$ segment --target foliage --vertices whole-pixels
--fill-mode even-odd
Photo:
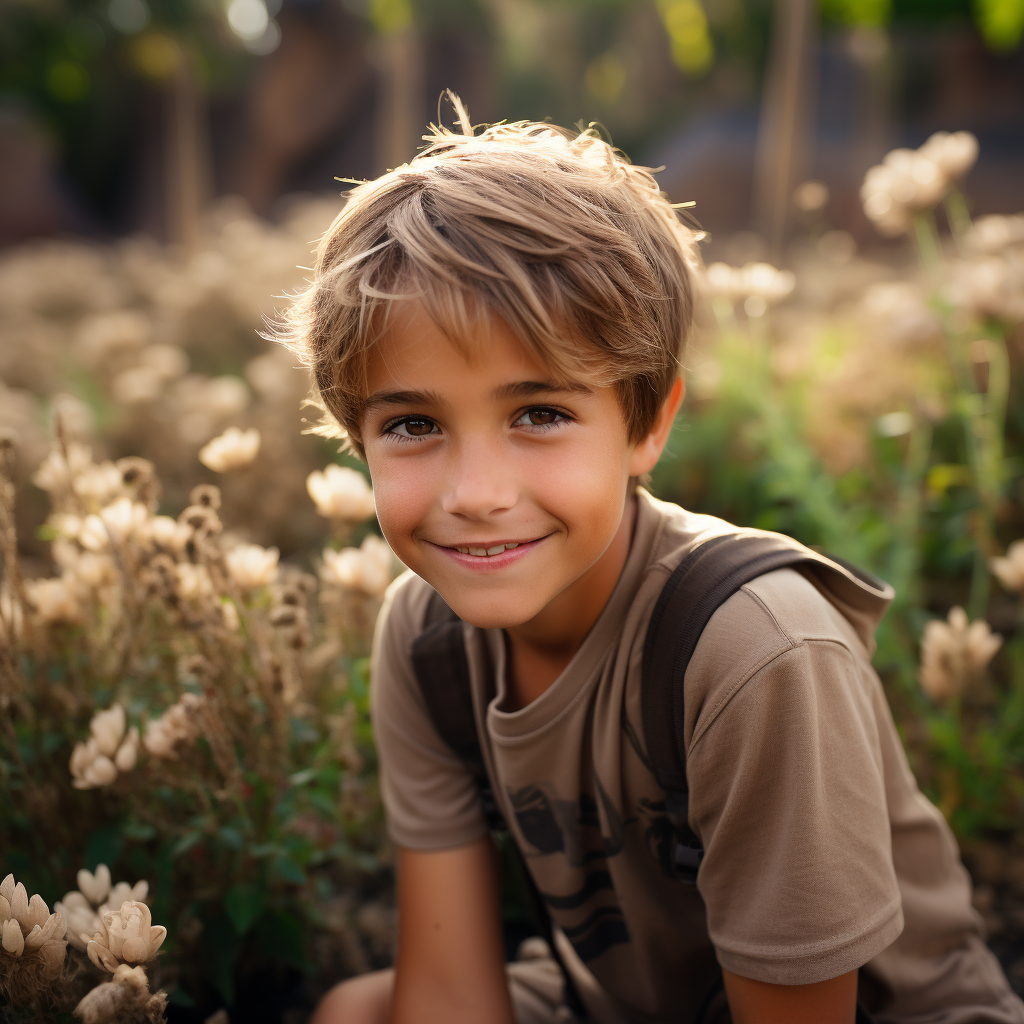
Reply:
[[[879,631],[877,661],[918,777],[963,840],[994,832],[1018,832],[1024,817],[1024,630],[1019,594],[1024,580],[1005,569],[1002,585],[993,585],[989,565],[1024,529],[1021,350],[1020,245],[1004,233],[1017,218],[986,218],[971,226],[963,197],[954,188],[944,199],[953,234],[941,242],[932,209],[918,211],[913,229],[922,259],[893,282],[890,268],[855,256],[839,232],[804,250],[796,301],[831,302],[831,309],[772,311],[752,292],[714,296],[715,327],[691,352],[691,398],[654,476],[659,495],[742,524],[779,530],[873,570],[895,586],[897,599]],[[962,604],[976,621],[987,618],[1007,641],[986,674],[949,680],[930,697],[918,684],[919,651],[928,660],[927,622]],[[981,267],[995,279],[1017,282],[984,294],[976,287]],[[712,267],[709,280],[726,279]]]
[[[60,431],[57,446],[36,477],[55,502],[47,529],[61,573],[53,579],[22,580],[18,568],[10,464],[1,476],[0,542],[5,566],[0,600],[0,844],[3,868],[52,900],[71,887],[78,867],[109,863],[119,875],[154,880],[154,914],[171,927],[163,982],[173,1002],[235,1005],[238,981],[257,972],[306,971],[314,932],[325,929],[325,905],[378,871],[381,835],[367,712],[367,654],[378,596],[318,580],[295,566],[277,566],[277,553],[225,537],[218,514],[219,490],[203,484],[178,520],[154,516],[159,483],[149,463],[139,459],[93,464],[87,450]]]

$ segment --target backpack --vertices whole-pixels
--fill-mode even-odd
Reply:
[[[668,869],[682,884],[695,885],[704,852],[700,840],[688,824],[689,797],[684,740],[684,675],[701,635],[715,611],[734,593],[759,576],[780,568],[797,567],[810,572],[828,589],[891,600],[893,589],[879,578],[837,557],[826,557],[781,534],[754,530],[744,530],[710,537],[687,553],[666,581],[651,613],[644,644],[641,667],[642,726],[649,768],[665,794],[666,812],[674,834]],[[435,591],[429,599],[423,629],[410,645],[414,672],[433,723],[442,739],[474,775],[486,819],[493,832],[506,830],[487,772],[478,736],[461,620]],[[554,941],[550,917],[517,845],[512,843],[519,856],[521,871],[539,928],[566,980],[566,1003],[581,1020],[587,1016]]]

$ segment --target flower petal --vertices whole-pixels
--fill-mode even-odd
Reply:
[[[87,954],[94,965],[103,970],[113,973],[119,965],[117,958],[112,954],[111,950],[92,939],[88,944],[87,949]]]
[[[3,923],[2,947],[9,954],[17,958],[21,956],[24,949],[24,940],[20,925],[16,919],[11,919]]]
[[[10,872],[0,883],[0,894],[10,902],[13,896],[15,885],[14,875]]]
[[[149,944],[145,938],[141,936],[136,936],[126,939],[123,943],[120,955],[121,959],[127,963],[146,963],[150,958],[150,948]]]
[[[149,937],[150,957],[154,957],[167,936],[167,928],[161,925],[151,926],[149,933]]]
[[[38,926],[42,927],[47,921],[51,915],[48,906],[39,894],[34,894],[29,903],[29,923],[33,926]]]

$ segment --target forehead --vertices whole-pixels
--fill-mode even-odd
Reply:
[[[552,370],[495,313],[483,312],[476,316],[467,337],[452,338],[439,327],[418,300],[407,300],[393,304],[383,333],[367,355],[366,370],[367,399],[382,389],[421,390],[426,387],[445,392],[472,384],[474,391],[494,383],[517,379],[552,380]],[[582,385],[562,381],[575,391]]]

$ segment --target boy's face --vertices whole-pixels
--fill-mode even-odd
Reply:
[[[361,426],[381,530],[400,559],[438,591],[461,618],[483,628],[516,626],[534,618],[569,587],[585,587],[588,572],[596,572],[622,521],[629,478],[649,470],[644,446],[632,446],[616,394],[612,388],[567,390],[552,383],[550,372],[531,355],[499,317],[490,318],[488,333],[468,360],[444,336],[417,302],[399,303],[390,326],[368,366],[369,399]]]

